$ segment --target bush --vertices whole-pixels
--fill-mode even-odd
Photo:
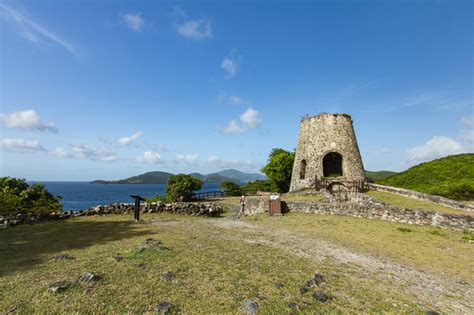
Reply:
[[[203,183],[200,179],[194,178],[192,176],[184,174],[179,174],[177,175],[173,175],[169,177],[166,190],[167,194],[167,198],[172,201],[178,201],[182,198],[183,201],[190,201],[192,198],[193,191],[200,190]]]
[[[242,195],[242,193],[240,187],[235,182],[231,181],[225,181],[220,184],[220,188],[225,191],[227,196],[238,196]]]
[[[18,212],[46,213],[63,211],[60,202],[61,197],[54,196],[41,184],[28,185],[25,179],[21,179],[8,177],[0,177],[0,214],[10,214]]]
[[[278,188],[270,181],[272,180],[257,180],[253,182],[248,182],[248,183],[240,187],[241,192],[249,191],[256,192],[254,191],[274,192],[278,190]]]

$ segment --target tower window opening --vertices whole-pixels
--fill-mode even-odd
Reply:
[[[300,169],[300,180],[301,180],[305,179],[306,169],[306,160],[302,160],[301,162]]]

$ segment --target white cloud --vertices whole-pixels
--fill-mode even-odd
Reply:
[[[49,131],[57,134],[57,130],[55,124],[51,122],[47,123],[41,122],[38,115],[33,109],[28,110],[13,112],[8,114],[0,113],[0,122],[7,128],[15,129],[32,130]]]
[[[114,161],[118,159],[118,156],[114,153],[109,151],[105,148],[95,148],[80,144],[74,146],[72,152],[68,157],[74,157],[80,159],[98,160],[105,161]]]
[[[163,157],[158,153],[151,151],[145,151],[143,155],[137,158],[137,161],[141,163],[146,163],[157,164],[163,161],[160,159]]]
[[[67,41],[41,25],[37,23],[28,17],[24,14],[3,3],[0,3],[0,8],[5,14],[0,14],[0,18],[1,18],[12,25],[16,26],[24,38],[35,44],[39,44],[43,38],[54,42],[58,44],[68,51],[73,55],[77,55],[75,48]]]
[[[122,22],[123,23],[129,28],[135,32],[141,32],[143,27],[145,23],[144,19],[141,17],[141,13],[128,13],[126,14],[120,14],[120,18]]]
[[[454,154],[460,153],[464,150],[461,144],[448,137],[442,136],[434,136],[431,140],[427,141],[424,145],[412,148],[408,150],[409,162],[414,163],[418,163],[428,161],[449,155]]]
[[[177,32],[182,36],[189,39],[196,40],[201,40],[213,37],[212,25],[210,20],[202,18],[197,20],[188,20],[183,22],[176,27]]]
[[[46,151],[44,147],[38,142],[40,141],[35,140],[15,139],[5,138],[0,140],[0,148],[7,150],[17,150],[38,151]]]
[[[240,55],[238,55],[236,50],[234,48],[229,55],[225,57],[221,65],[221,67],[225,72],[227,77],[230,78],[235,77],[235,76],[238,72],[240,68],[241,60],[242,59]]]
[[[53,150],[54,151],[48,152],[52,155],[57,157],[64,158],[71,157],[69,153],[62,147],[58,147]]]
[[[199,155],[197,154],[176,154],[175,158],[177,162],[183,162],[189,164],[194,164]]]
[[[474,116],[463,116],[465,117],[461,117],[460,121],[462,125],[469,128],[473,128],[474,126]]]
[[[245,102],[240,96],[232,95],[228,97],[230,98],[229,99],[230,103],[237,105],[239,105],[245,103]]]
[[[238,105],[248,104],[249,102],[240,96],[236,95],[228,95],[227,93],[223,92],[219,92],[219,93],[217,96],[217,102],[221,104],[225,104]]]
[[[143,133],[142,131],[138,131],[136,132],[130,136],[126,137],[122,137],[118,140],[118,144],[121,145],[128,145],[130,144],[139,138]]]
[[[248,108],[244,113],[242,113],[239,119],[239,122],[235,120],[230,121],[227,127],[220,129],[225,133],[241,133],[258,127],[261,122],[258,111],[257,111],[252,108]]]

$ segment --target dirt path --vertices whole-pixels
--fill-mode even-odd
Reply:
[[[342,263],[355,265],[371,277],[375,277],[381,281],[390,282],[390,286],[396,286],[408,293],[421,303],[421,308],[434,307],[438,310],[449,313],[470,314],[474,313],[474,288],[471,284],[458,282],[447,279],[412,268],[388,261],[384,261],[372,256],[355,252],[347,248],[322,240],[309,238],[281,228],[268,228],[252,223],[236,220],[232,218],[199,221],[203,224],[210,224],[221,229],[233,229],[250,236],[242,240],[249,243],[258,243],[284,250],[294,255],[320,261],[327,258],[332,258]],[[226,238],[225,233],[219,233],[219,237]]]

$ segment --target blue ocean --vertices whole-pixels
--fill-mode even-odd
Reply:
[[[120,202],[130,203],[134,201],[128,196],[131,194],[137,194],[146,198],[153,197],[157,195],[165,195],[166,184],[94,184],[87,182],[41,182],[53,195],[62,197],[61,202],[64,210],[68,211],[70,210],[77,211],[89,208],[101,204],[106,204]],[[220,190],[218,183],[204,183],[202,189],[198,192],[203,192]]]

